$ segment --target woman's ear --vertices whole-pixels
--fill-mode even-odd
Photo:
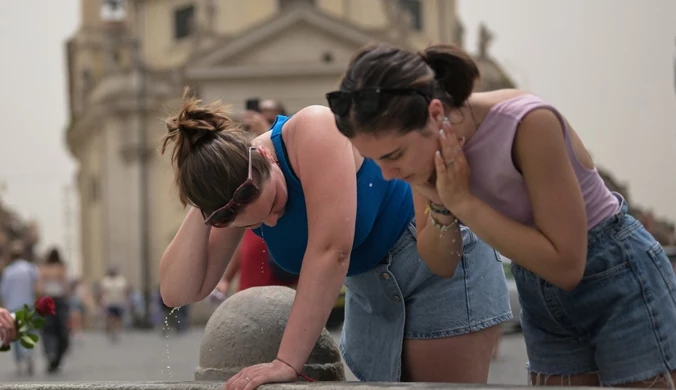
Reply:
[[[258,146],[256,148],[260,155],[272,162],[276,162],[275,158],[273,156],[267,149],[265,146]]]
[[[429,117],[434,123],[435,127],[441,128],[442,122],[446,117],[445,108],[442,102],[438,99],[433,99],[430,103],[428,107],[428,111]]]

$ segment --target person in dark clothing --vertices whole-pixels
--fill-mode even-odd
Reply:
[[[48,373],[54,373],[60,369],[64,356],[69,348],[70,340],[68,325],[68,321],[70,313],[69,296],[69,285],[66,272],[66,267],[57,249],[52,249],[49,253],[45,262],[40,268],[40,278],[38,282],[38,290],[39,294],[52,297],[54,301],[56,314],[45,318],[45,324],[42,337],[45,355],[48,363],[47,370]]]

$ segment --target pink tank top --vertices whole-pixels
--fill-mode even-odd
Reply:
[[[596,168],[592,170],[585,168],[576,158],[569,135],[569,130],[564,119],[556,109],[534,95],[522,95],[501,102],[493,106],[475,134],[465,145],[464,152],[471,168],[470,186],[474,194],[497,210],[509,217],[524,224],[534,226],[534,219],[531,204],[523,176],[515,168],[512,158],[512,148],[517,128],[522,118],[534,109],[547,108],[554,112],[559,118],[562,124],[567,152],[581,188],[586,208],[588,230],[617,212],[619,208],[619,201],[605,185]]]

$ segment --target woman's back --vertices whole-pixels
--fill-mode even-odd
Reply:
[[[39,289],[42,294],[48,295],[54,298],[62,298],[69,295],[69,285],[65,263],[61,258],[59,251],[55,248],[50,250],[44,263],[40,267],[40,276]]]
[[[357,214],[352,252],[348,275],[358,274],[372,268],[382,259],[414,216],[411,188],[407,183],[397,180],[388,181],[384,179],[379,167],[371,160],[365,159],[357,173]],[[301,263],[308,243],[308,220],[303,187],[291,164],[285,140],[285,124],[292,118],[279,116],[272,127],[271,139],[278,162],[287,183],[288,197],[286,208],[274,227],[265,225],[253,230],[256,234],[264,239],[277,264],[287,271],[295,273],[300,273]],[[335,131],[335,129],[316,129],[316,131]]]
[[[44,264],[40,267],[40,275],[41,293],[53,297],[63,297],[68,295],[68,291],[69,289],[65,266],[60,263],[50,263]]]
[[[519,162],[514,159],[518,128],[524,117],[535,110],[545,109],[553,112],[560,122],[568,156],[580,186],[586,208],[588,230],[618,211],[619,205],[617,200],[606,187],[581,141],[562,115],[553,107],[535,95],[506,90],[481,94],[477,99],[485,109],[490,107],[477,130],[465,144],[464,152],[471,167],[471,185],[473,193],[509,217],[526,224],[534,224],[533,211],[526,184],[518,166]]]

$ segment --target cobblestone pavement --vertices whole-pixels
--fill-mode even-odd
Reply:
[[[45,364],[40,347],[34,351],[35,365],[35,373],[33,377],[21,376],[16,375],[11,353],[0,353],[0,382],[33,381],[39,382],[52,381],[160,381],[189,381],[193,379],[193,372],[198,363],[199,350],[202,337],[202,330],[196,328],[182,335],[171,334],[167,339],[158,332],[131,332],[123,335],[118,343],[111,343],[102,333],[87,333],[80,339],[75,341],[60,373],[52,375],[45,374]],[[489,383],[516,384],[525,384],[525,348],[521,334],[504,336],[500,356],[491,366]],[[336,342],[339,336],[338,332],[333,332]],[[348,373],[348,380],[356,380],[352,375]]]

